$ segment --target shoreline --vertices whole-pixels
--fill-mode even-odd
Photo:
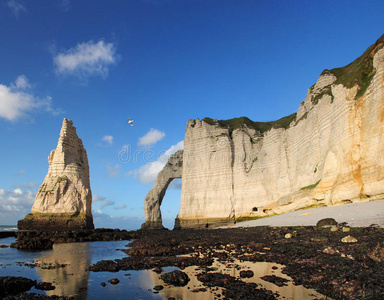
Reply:
[[[182,272],[177,276],[187,276],[193,283],[177,289],[181,293],[191,293],[203,299],[253,299],[281,299],[282,295],[278,296],[272,287],[288,284],[312,289],[318,293],[314,299],[373,299],[384,298],[384,230],[383,226],[384,220],[384,200],[370,202],[354,203],[338,206],[314,208],[297,211],[262,219],[242,222],[225,228],[207,229],[163,230],[144,230],[130,231],[115,229],[101,229],[59,232],[12,231],[0,233],[18,238],[15,246],[19,249],[31,249],[36,246],[45,245],[42,241],[48,241],[61,245],[79,244],[91,241],[126,241],[126,249],[120,249],[127,255],[119,259],[100,260],[89,264],[86,271],[90,274],[107,274],[120,280],[119,289],[125,289],[123,285],[129,283],[123,272],[145,272],[154,286],[146,285],[146,290],[154,294],[170,295],[176,290],[177,283],[165,283],[164,277],[170,269]],[[262,284],[255,282],[257,263],[271,263],[269,276],[260,276]],[[339,224],[333,227],[322,227],[314,226],[320,219],[333,217]],[[104,282],[95,282],[92,287],[97,291]],[[269,280],[271,285],[266,290],[264,282]],[[278,265],[279,272],[273,271],[272,267]],[[381,226],[369,226],[375,224]]]
[[[223,226],[219,228],[234,228],[245,227],[268,226],[315,226],[318,221],[325,218],[334,218],[339,223],[346,223],[352,227],[367,227],[374,224],[384,228],[384,200],[376,200],[374,201],[360,202],[331,206],[303,209],[258,219],[254,220],[239,222],[233,225]]]

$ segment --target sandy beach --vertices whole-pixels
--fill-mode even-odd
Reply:
[[[295,211],[284,214],[250,221],[240,222],[234,225],[225,227],[225,228],[244,227],[267,226],[315,226],[318,221],[324,218],[334,218],[339,223],[347,222],[349,226],[356,227],[366,227],[375,224],[384,227],[384,199],[376,201],[353,203],[336,206],[314,208]]]

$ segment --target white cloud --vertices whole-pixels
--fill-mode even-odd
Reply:
[[[15,81],[8,86],[0,84],[0,118],[4,118],[10,121],[15,121],[23,117],[26,117],[30,112],[38,110],[48,112],[54,114],[59,113],[59,110],[52,109],[51,97],[47,97],[42,99],[37,97],[32,94],[31,90],[31,86],[26,76],[20,75]]]
[[[99,202],[102,209],[103,208],[107,206],[110,206],[115,204],[115,202],[107,199],[106,197],[98,195],[93,195],[92,203],[93,202]]]
[[[17,89],[21,89],[22,90],[31,88],[31,86],[29,82],[28,81],[27,77],[24,75],[20,75],[15,81],[15,82],[12,86]]]
[[[162,169],[165,165],[170,157],[177,151],[183,149],[184,145],[184,141],[180,141],[175,145],[172,146],[162,154],[160,156],[157,161],[151,162],[148,163],[138,169],[131,171],[127,172],[126,176],[127,175],[133,175],[134,177],[138,177],[140,181],[144,183],[148,183],[153,181],[156,179],[157,175]]]
[[[116,207],[113,208],[116,210],[118,210],[123,209],[127,207],[125,204],[122,204]]]
[[[84,79],[90,76],[99,75],[105,78],[108,74],[109,66],[116,62],[117,58],[115,47],[113,43],[106,43],[101,40],[97,42],[91,41],[85,43],[81,43],[76,46],[75,47],[58,54],[54,58],[54,63],[58,74],[71,75]]]
[[[13,188],[26,189],[33,189],[39,186],[38,185],[38,184],[34,182],[30,182],[27,184],[16,184],[12,185]]]
[[[71,6],[71,4],[69,0],[62,0],[60,4],[60,7],[62,11],[66,12],[70,10]]]
[[[102,142],[104,142],[110,145],[114,144],[113,143],[113,136],[107,135],[106,135],[102,138]]]
[[[108,164],[106,167],[107,173],[107,177],[119,177],[120,173],[120,166],[118,164],[114,165],[112,165]]]
[[[164,138],[165,134],[165,133],[153,128],[151,128],[149,132],[144,135],[144,136],[139,138],[138,145],[141,146],[151,146],[155,144],[159,141]]]
[[[0,189],[0,223],[12,225],[16,223],[17,220],[24,218],[26,214],[30,213],[31,208],[34,202],[35,194],[31,191],[24,191],[19,188],[12,190],[8,190]]]
[[[16,176],[20,176],[27,172],[25,169],[23,169],[19,171],[16,175]]]
[[[11,10],[17,18],[19,17],[19,13],[22,12],[26,12],[26,8],[24,4],[20,1],[16,0],[9,0],[7,3],[8,8],[11,9]]]
[[[140,217],[136,216],[111,216],[102,212],[101,210],[97,210],[93,210],[93,220],[96,228],[117,228],[131,230],[136,230],[140,228],[141,224],[145,221],[143,212]]]

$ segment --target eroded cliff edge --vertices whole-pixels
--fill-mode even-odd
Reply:
[[[175,223],[176,228],[203,227],[286,212],[304,207],[340,204],[350,202],[384,199],[384,48],[384,35],[375,44],[368,48],[363,55],[346,67],[324,71],[316,83],[308,91],[305,101],[301,104],[297,113],[274,122],[258,123],[244,117],[230,120],[213,120],[208,118],[188,121],[184,141],[182,177],[181,208]]]

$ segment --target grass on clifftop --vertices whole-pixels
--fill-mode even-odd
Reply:
[[[384,33],[376,42],[376,43],[372,45],[358,58],[346,66],[339,68],[335,68],[331,70],[324,70],[321,75],[330,74],[336,75],[337,79],[333,84],[341,84],[347,88],[351,88],[357,84],[359,87],[358,91],[355,97],[356,100],[365,93],[376,71],[373,66],[373,57],[377,52],[379,50],[384,47]],[[215,120],[207,117],[201,120],[211,125],[215,125],[227,128],[231,131],[238,129],[245,125],[260,132],[261,134],[268,131],[273,128],[279,128],[288,129],[292,121],[296,120],[297,112],[275,121],[265,122],[255,122],[246,117],[242,117],[225,120]],[[333,102],[333,95],[330,87],[325,87],[321,93],[312,99],[313,103],[316,105],[321,98],[325,95],[331,96]],[[307,112],[300,120],[296,121],[295,125],[301,120],[306,117]]]
[[[373,57],[379,49],[383,48],[384,44],[384,34],[376,41],[376,43],[370,46],[361,56],[351,63],[344,67],[339,68],[335,68],[331,70],[324,70],[322,74],[330,73],[338,77],[334,84],[341,84],[348,88],[358,85],[359,89],[356,95],[356,99],[362,96],[365,92],[370,84],[373,77],[376,71],[373,66]]]
[[[207,117],[201,120],[211,125],[217,125],[223,127],[228,128],[232,131],[241,128],[244,124],[249,128],[255,129],[261,133],[266,132],[273,128],[282,128],[287,129],[292,121],[296,119],[296,113],[292,114],[275,121],[265,122],[255,122],[246,117],[242,117],[225,120],[219,120],[217,121]]]

